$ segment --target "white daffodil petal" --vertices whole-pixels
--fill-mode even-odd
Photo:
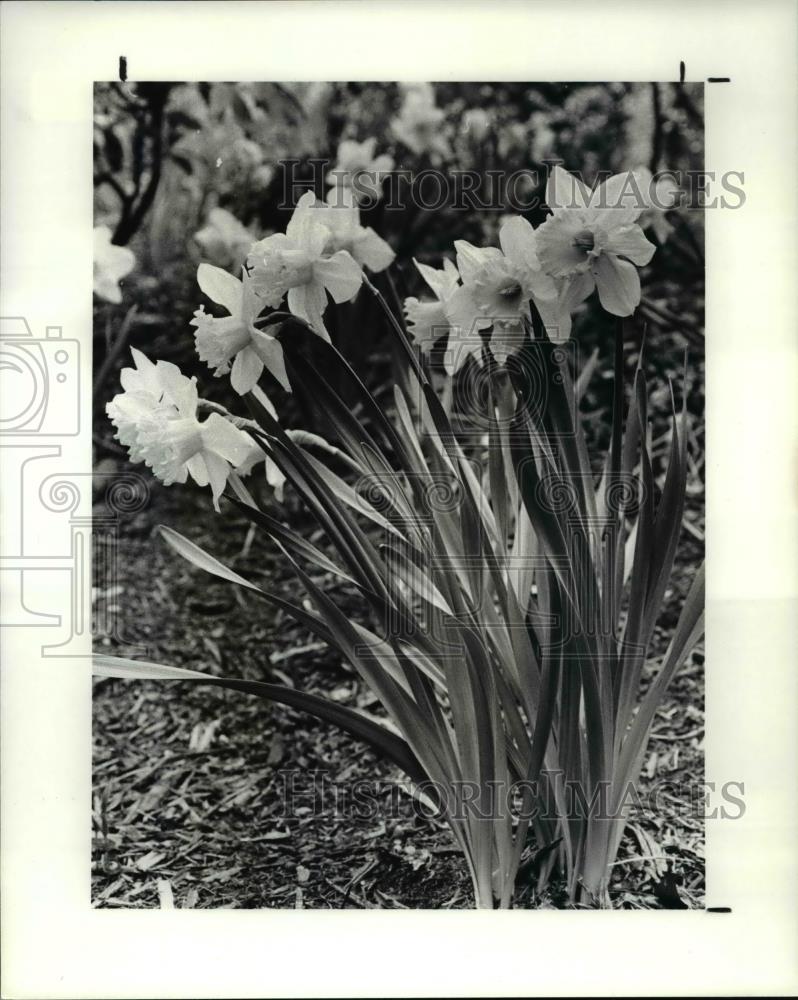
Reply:
[[[609,313],[619,316],[627,316],[632,314],[640,301],[641,289],[638,273],[634,265],[611,254],[603,253],[594,261],[592,268],[601,304]]]
[[[328,259],[316,261],[314,265],[314,277],[320,281],[330,294],[336,303],[340,303],[350,300],[358,290],[362,282],[362,271],[358,264],[348,252],[341,250]]]
[[[282,503],[284,496],[284,485],[286,481],[286,477],[280,469],[268,455],[265,462],[265,470],[267,482],[274,492],[275,498]]]
[[[650,172],[628,171],[610,177],[593,192],[591,204],[599,210],[601,219],[611,219],[613,225],[624,225],[635,221],[649,203]]]
[[[240,280],[222,269],[206,263],[201,263],[198,268],[197,275],[197,281],[203,293],[216,303],[225,307],[232,316],[240,316],[242,309],[242,284]]]
[[[428,350],[436,340],[448,333],[450,325],[442,304],[440,300],[421,302],[415,297],[405,298],[404,309],[409,332],[416,344]]]
[[[414,259],[415,266],[426,283],[438,299],[444,299],[455,287],[459,278],[459,274],[453,262],[447,259],[444,260],[444,269],[440,270],[420,262]]]
[[[588,298],[595,288],[595,281],[591,272],[584,272],[565,279],[558,300],[558,306],[561,311],[566,311],[570,314],[583,302]]]
[[[205,452],[204,456],[208,470],[209,481],[211,488],[214,508],[218,513],[219,509],[219,499],[226,485],[230,470],[228,462],[217,454]]]
[[[583,213],[572,213],[562,212],[547,219],[537,230],[538,256],[545,271],[556,278],[567,276],[589,268],[589,248],[593,247],[594,234],[584,228]],[[580,237],[584,237],[584,245],[580,244]]]
[[[252,440],[250,436],[235,426],[231,421],[220,414],[212,413],[201,425],[201,433],[203,444],[203,453],[207,456],[207,452],[212,452],[222,457],[234,465],[238,465],[246,459],[252,445]]]
[[[195,379],[184,376],[178,367],[170,362],[158,361],[157,366],[164,389],[164,393],[168,400],[176,406],[181,416],[186,418],[195,416],[198,399],[198,393]]]
[[[330,237],[330,230],[324,225],[320,225],[315,195],[309,190],[300,199],[286,229],[286,236],[311,260],[315,260],[323,253],[325,245]]]
[[[567,340],[570,334],[571,326],[571,318],[569,313],[562,309],[559,301],[554,302],[550,300],[534,300],[548,337],[554,342],[561,342]]]
[[[189,458],[186,464],[187,470],[197,484],[202,487],[209,485],[208,471],[204,456],[200,453]]]
[[[602,245],[602,250],[627,258],[640,267],[649,263],[657,248],[645,236],[640,226],[634,223],[615,228],[609,232]]]
[[[553,301],[557,299],[558,293],[557,285],[552,276],[541,270],[533,270],[527,272],[527,282],[528,288],[536,298],[549,300]]]
[[[457,258],[457,269],[465,285],[473,280],[479,270],[486,264],[501,258],[502,254],[498,248],[492,247],[482,248],[476,247],[464,240],[456,240],[454,244]]]
[[[242,272],[242,318],[248,323],[250,323],[259,317],[266,307],[267,303],[256,294],[252,280],[245,268]]]
[[[163,392],[163,388],[156,364],[149,359],[139,350],[131,347],[131,352],[136,368],[123,368],[119,379],[124,390],[129,392],[138,391],[146,391],[152,393],[159,400]]]
[[[590,205],[591,190],[578,178],[568,172],[556,164],[549,175],[546,188],[546,203],[553,211],[575,209],[585,209]]]
[[[499,240],[502,251],[509,260],[516,265],[537,270],[541,266],[538,258],[535,231],[530,223],[521,216],[515,216],[504,222],[499,231]]]
[[[283,349],[278,339],[262,331],[252,328],[252,348],[267,369],[286,391],[292,392],[291,387],[286,370]]]
[[[357,263],[368,268],[374,273],[378,273],[386,269],[395,260],[395,253],[387,242],[383,239],[370,227],[363,227],[360,235],[355,239],[352,249],[352,254]]]
[[[469,355],[480,356],[483,340],[480,331],[488,328],[492,321],[481,314],[469,288],[460,285],[452,294],[446,305],[446,314],[451,326],[446,355],[450,359],[450,363],[445,362],[450,374],[462,367]]]
[[[304,320],[312,327],[314,331],[326,341],[330,343],[330,338],[323,321],[323,314],[327,304],[327,299],[324,287],[319,281],[314,281],[307,284],[291,288],[288,293],[288,307],[292,314]]]
[[[443,262],[443,270],[446,276],[450,288],[452,288],[458,283],[460,276],[455,263],[448,258],[445,258]]]
[[[230,379],[232,387],[240,396],[252,390],[257,383],[263,371],[264,363],[252,345],[248,345],[236,355],[230,374]]]
[[[311,223],[314,219],[312,211],[316,204],[316,195],[311,191],[307,191],[302,195],[298,201],[291,218],[286,227],[285,236],[294,241],[299,242],[305,227],[310,220]]]
[[[235,468],[236,473],[242,477],[249,476],[255,465],[266,460],[266,454],[260,446],[253,443],[243,462],[239,463]]]

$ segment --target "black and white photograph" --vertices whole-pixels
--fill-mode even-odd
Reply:
[[[2,998],[350,996],[791,996],[798,988],[795,617],[798,612],[796,241],[797,6],[790,0],[588,5],[584,0],[173,2],[8,2],[0,3],[3,141],[0,324],[0,581]]]
[[[114,560],[96,559],[95,610],[108,627],[95,630],[94,772],[95,906],[322,907],[326,908],[577,907],[693,908],[703,906],[704,249],[703,86],[694,84],[322,83],[113,83],[95,86],[94,420],[96,487],[129,485],[132,511],[121,519]]]

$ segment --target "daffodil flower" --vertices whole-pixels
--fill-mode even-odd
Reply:
[[[164,389],[162,378],[164,362],[153,363],[141,352],[132,347],[131,351],[135,367],[122,369],[120,376],[123,392],[117,395],[106,406],[107,414],[117,429],[116,438],[121,444],[129,449],[131,462],[142,462],[145,458],[140,445],[140,430],[147,422],[156,420],[156,412],[162,404]]]
[[[325,253],[333,254],[341,250],[347,251],[357,263],[375,273],[381,272],[389,266],[395,258],[395,254],[390,245],[370,227],[364,227],[360,221],[360,210],[351,193],[343,191],[330,193],[327,203],[317,203],[315,209],[322,224],[326,226],[330,234],[325,247]]]
[[[282,347],[276,338],[256,328],[254,323],[267,304],[255,294],[251,280],[244,270],[241,280],[217,267],[207,264],[199,264],[197,280],[201,289],[210,299],[227,309],[230,315],[223,318],[212,317],[200,306],[190,324],[196,328],[195,340],[198,356],[214,370],[214,375],[219,376],[230,372],[231,384],[237,393],[244,394],[256,386],[265,366],[283,387],[290,391],[290,385],[285,367]]]
[[[435,105],[435,95],[431,84],[406,85],[404,100],[398,115],[390,122],[394,135],[406,146],[417,155],[428,154],[433,160],[451,157],[451,149],[442,132],[442,125],[445,115],[443,111]]]
[[[252,233],[233,215],[227,210],[217,207],[210,210],[205,226],[195,233],[194,238],[209,262],[225,269],[232,269],[236,271],[241,267],[254,240]]]
[[[537,251],[535,229],[525,220],[519,216],[506,220],[499,232],[500,249],[494,247],[478,248],[465,241],[456,241],[457,267],[463,284],[452,293],[450,304],[452,324],[464,342],[471,345],[471,354],[478,358],[481,353],[481,332],[493,326],[496,345],[523,331],[523,321],[531,319],[530,298],[538,305],[557,302],[558,291],[554,280],[542,270]]]
[[[219,511],[219,499],[232,469],[244,462],[251,450],[252,440],[221,414],[212,413],[203,422],[197,418],[198,396],[195,380],[185,377],[175,365],[162,361],[153,366],[144,356],[135,352],[136,370],[127,369],[127,384],[135,387],[117,395],[107,406],[107,413],[117,428],[117,438],[129,448],[132,462],[143,461],[165,485],[185,482],[189,475],[201,486],[211,485],[214,508]]]
[[[344,140],[339,144],[336,163],[332,171],[328,172],[327,183],[337,189],[351,191],[357,203],[367,201],[374,204],[382,198],[382,186],[384,179],[393,169],[394,161],[390,155],[384,154],[375,157],[377,138],[371,138],[361,143],[351,140]]]
[[[586,288],[597,288],[601,305],[613,315],[629,316],[640,302],[641,289],[637,266],[648,264],[655,250],[636,221],[647,204],[641,188],[641,178],[630,172],[613,176],[592,191],[578,179],[558,166],[552,170],[547,186],[546,200],[553,213],[537,230],[539,258],[543,266],[550,275],[569,284],[577,283],[580,295]]]
[[[362,281],[362,271],[348,251],[341,250],[328,257],[324,254],[331,236],[329,228],[318,221],[313,192],[306,192],[300,199],[284,234],[275,234],[260,241],[253,246],[248,257],[247,267],[255,290],[267,304],[277,308],[287,294],[290,313],[306,321],[325,341],[330,339],[323,321],[328,291],[337,304],[353,298]]]
[[[135,267],[136,261],[135,254],[129,248],[117,246],[111,243],[112,234],[108,226],[99,226],[94,229],[93,249],[94,253],[93,280],[93,292],[99,297],[115,304],[123,301],[119,283]]]
[[[451,326],[449,311],[452,294],[459,285],[459,274],[455,265],[451,260],[445,258],[443,268],[439,270],[414,260],[417,269],[435,296],[434,301],[421,301],[415,297],[407,297],[403,305],[409,331],[414,341],[424,350],[429,350],[435,341],[450,332]]]

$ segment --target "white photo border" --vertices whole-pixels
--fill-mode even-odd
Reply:
[[[90,636],[85,628],[65,654],[42,656],[45,626],[2,629],[2,814],[3,996],[16,997],[128,997],[641,995],[790,994],[798,989],[796,664],[796,398],[798,347],[796,315],[796,4],[790,0],[673,2],[537,0],[533,2],[308,2],[283,3],[7,2],[2,5],[2,317],[25,317],[32,339],[78,343],[69,361],[81,386],[79,434],[52,429],[35,443],[68,479],[91,474],[92,87],[95,80],[115,79],[123,55],[131,80],[624,80],[677,80],[684,61],[687,81],[729,78],[706,86],[706,169],[745,171],[746,204],[737,211],[707,211],[708,586],[706,779],[745,781],[746,816],[736,821],[707,820],[707,907],[729,907],[731,912],[473,912],[113,911],[90,908]],[[3,559],[36,559],[19,594],[22,570],[3,573],[3,598],[26,608],[60,607],[74,582],[69,563],[86,532],[60,543],[43,532],[32,555],[9,533],[25,507],[22,453],[31,441],[2,450]]]

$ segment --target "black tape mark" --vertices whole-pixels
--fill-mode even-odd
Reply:
[[[680,61],[679,83],[684,83],[685,81],[686,70],[686,66],[684,61]]]
[[[705,912],[712,913],[731,913],[732,909],[729,907],[709,907]]]
[[[708,78],[708,82],[714,83],[721,82],[731,82],[729,77],[718,77],[716,78]]]
[[[119,77],[122,83],[126,82],[127,78],[127,61],[126,56],[122,55],[119,58]]]

